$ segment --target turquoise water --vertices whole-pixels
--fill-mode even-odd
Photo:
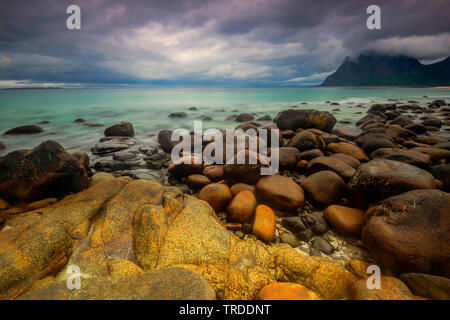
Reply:
[[[405,103],[409,100],[414,100],[424,104],[435,99],[450,100],[450,90],[419,88],[309,88],[213,89],[195,88],[191,89],[169,88],[165,89],[73,89],[51,90],[0,90],[0,133],[20,125],[36,123],[49,120],[50,124],[40,125],[46,132],[40,134],[23,136],[0,136],[0,140],[8,147],[0,155],[16,149],[34,147],[44,140],[51,139],[61,143],[66,149],[80,149],[86,151],[102,137],[104,129],[108,126],[121,121],[131,121],[135,127],[136,139],[149,144],[156,143],[155,133],[164,128],[193,128],[193,121],[203,115],[211,117],[213,121],[203,121],[203,128],[234,128],[238,123],[231,121],[225,121],[228,115],[245,112],[255,114],[255,119],[266,114],[273,117],[281,110],[294,106],[330,111],[336,107],[342,111],[332,112],[338,120],[356,120],[364,116],[355,112],[365,113],[365,109],[355,108],[357,104],[385,103],[390,98]],[[72,121],[78,118],[83,118],[88,122],[101,124],[106,127],[89,127]],[[188,118],[174,119],[168,117],[169,113],[182,110],[188,114]],[[325,101],[338,102],[338,106],[332,106]],[[193,106],[197,107],[198,111],[188,111]]]

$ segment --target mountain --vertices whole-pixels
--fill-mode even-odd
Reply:
[[[325,79],[321,86],[450,86],[450,56],[443,61],[428,65],[424,65],[414,58],[403,56],[385,56],[372,53],[365,53],[354,59],[347,57],[340,67],[332,74]]]

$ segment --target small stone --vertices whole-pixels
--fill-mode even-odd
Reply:
[[[211,181],[216,182],[221,180],[225,178],[224,177],[223,165],[211,165],[206,167],[205,167],[203,171],[203,174],[208,177]]]
[[[257,204],[255,196],[251,191],[245,190],[238,193],[232,200],[227,209],[228,214],[227,217],[230,221],[239,222],[248,222],[252,217],[254,212]]]
[[[239,192],[246,190],[250,191],[254,193],[255,193],[255,189],[253,186],[243,183],[235,183],[237,184],[233,184],[231,188],[231,192],[234,198]]]
[[[325,215],[327,219],[336,231],[341,234],[346,235],[359,236],[361,232],[361,224],[363,219],[364,211],[359,209],[353,208],[337,205],[330,205],[325,211]]]
[[[223,184],[213,183],[202,188],[198,195],[198,198],[207,202],[208,202],[215,211],[215,212],[219,212],[223,209],[229,204],[232,199],[232,195],[230,190],[228,186]]]
[[[203,175],[199,174],[192,174],[188,176],[186,180],[189,185],[194,188],[201,188],[211,183],[211,180],[207,177]]]
[[[300,244],[300,242],[293,233],[283,232],[280,234],[280,238],[283,243],[287,243],[288,244],[292,247],[298,247]]]
[[[255,216],[252,233],[259,239],[266,242],[271,242],[275,236],[276,226],[276,219],[275,215],[273,211],[270,207],[263,205],[258,205],[255,210]]]
[[[330,243],[321,237],[317,237],[317,238],[313,240],[312,245],[314,248],[319,250],[326,254],[332,254],[334,250]]]

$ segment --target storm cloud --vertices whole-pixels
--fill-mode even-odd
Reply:
[[[450,6],[447,0],[420,1],[416,0],[381,1],[349,0],[308,0],[206,0],[163,1],[135,0],[89,0],[76,1],[54,0],[29,1],[17,0],[1,0],[0,5],[0,86],[49,85],[84,86],[290,86],[317,84],[340,65],[346,56],[354,56],[365,50],[379,51],[385,54],[403,54],[427,61],[437,61],[450,55],[450,25],[448,17]],[[75,3],[81,7],[81,30],[67,30],[66,25],[66,7]],[[381,7],[381,30],[367,30],[366,25],[366,7],[374,3]]]

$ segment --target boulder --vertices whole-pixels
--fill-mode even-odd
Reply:
[[[171,138],[173,130],[162,130],[158,132],[158,144],[160,145],[164,152],[168,153],[172,153],[171,152],[173,148],[179,141],[172,141]]]
[[[425,126],[421,124],[415,123],[413,123],[406,126],[405,125],[405,129],[411,130],[412,131],[417,134],[422,134],[426,133],[427,130]]]
[[[299,128],[306,129],[311,128],[315,128],[330,133],[337,121],[334,116],[330,113],[325,111],[321,111],[310,109],[290,109],[279,112],[275,118],[274,117],[274,122],[280,130],[285,130],[289,129],[294,131]]]
[[[102,155],[111,153],[127,149],[135,145],[136,141],[129,137],[107,137],[101,139],[95,146],[91,148],[91,152],[96,155]]]
[[[416,296],[418,296],[430,299],[441,300],[450,300],[450,279],[443,277],[435,276],[427,274],[415,273],[405,273],[400,275],[400,278]]]
[[[422,153],[429,155],[431,159],[431,163],[435,164],[444,159],[447,163],[448,162],[450,161],[450,152],[449,150],[433,147],[415,147],[410,149],[410,151],[414,151]]]
[[[358,137],[359,133],[355,131],[345,128],[336,128],[331,132],[334,134],[342,138],[352,141],[356,139]]]
[[[406,285],[403,282],[396,278],[387,276],[381,276],[380,281],[380,289],[373,288],[369,288],[367,284],[367,280],[363,279],[359,280],[351,285],[352,295],[352,299],[359,300],[413,300],[413,295]]]
[[[364,226],[362,232],[362,240],[373,256],[381,266],[395,274],[416,272],[433,274],[446,277],[450,277],[450,252],[449,248],[450,238],[450,194],[437,190],[413,190],[387,199],[369,209],[366,214]]]
[[[224,165],[224,171],[225,177],[231,181],[236,182],[243,182],[251,184],[256,184],[261,176],[261,168],[269,166],[267,158],[263,157],[256,153],[249,150],[242,150],[235,155],[232,163],[228,163]],[[245,159],[243,164],[238,164],[240,158]]]
[[[216,182],[224,179],[224,176],[223,165],[211,165],[204,168],[203,173],[206,176],[212,181]]]
[[[201,157],[197,156],[186,155],[186,156],[181,157],[179,162],[171,162],[168,167],[168,172],[172,175],[176,177],[186,177],[192,174],[198,173],[202,171],[203,166]]]
[[[331,204],[341,199],[345,190],[345,183],[340,176],[336,173],[332,171],[320,171],[309,176],[303,180],[301,186],[305,192],[307,200],[311,202],[316,205],[322,206],[326,206]]]
[[[215,300],[216,296],[215,292],[210,285],[201,274],[187,268],[181,267],[169,267],[129,277],[119,276],[106,278],[98,277],[87,278],[82,280],[82,286],[80,290],[67,290],[67,281],[57,281],[26,294],[19,299],[28,300],[130,300]]]
[[[187,117],[187,114],[184,112],[174,112],[169,114],[169,118],[183,118]]]
[[[271,176],[265,176],[259,180],[256,186],[256,191],[259,196],[266,201],[275,205],[280,208],[287,209],[287,210],[292,209],[300,208],[304,206],[305,202],[303,189],[295,182],[291,178],[277,175],[273,175]]]
[[[329,157],[319,157],[310,161],[307,166],[307,170],[310,174],[318,172],[327,170],[332,171],[336,173],[341,176],[344,181],[348,181],[352,176],[355,172],[355,169],[348,165],[344,162],[338,159]]]
[[[211,183],[211,181],[207,176],[200,174],[190,174],[186,179],[187,184],[194,188],[201,188]]]
[[[242,113],[238,115],[234,120],[234,121],[239,122],[246,122],[254,120],[254,117],[250,114],[246,113]]]
[[[111,136],[122,136],[133,137],[135,134],[133,126],[130,122],[121,122],[105,129],[104,133],[106,137]]]
[[[372,203],[408,191],[416,189],[436,189],[434,177],[426,171],[406,163],[392,160],[380,159],[375,159],[360,166],[350,180],[348,185],[354,196],[366,203]]]
[[[359,161],[368,161],[369,159],[363,150],[357,146],[356,145],[344,142],[339,142],[337,143],[331,143],[327,145],[327,150],[328,150],[334,153],[340,153],[345,154],[354,158],[358,160]]]
[[[299,154],[301,160],[304,160],[309,161],[315,158],[319,157],[324,156],[322,151],[318,149],[311,149],[313,150],[309,150],[301,152],[300,155]]]
[[[400,149],[396,148],[380,148],[373,152],[370,156],[371,159],[385,159],[398,161],[413,165],[424,169],[429,168],[430,158],[428,155],[422,153],[409,150]]]
[[[45,131],[40,127],[36,125],[24,125],[6,131],[5,133],[4,131],[4,135],[13,135],[28,134],[32,134],[41,133]]]
[[[5,199],[14,201],[18,200],[31,201],[46,198],[57,197],[65,195],[72,192],[77,192],[88,186],[89,181],[85,169],[79,164],[77,160],[64,150],[62,146],[53,141],[45,141],[33,149],[29,150],[19,150],[10,153],[0,159],[0,197]]]

